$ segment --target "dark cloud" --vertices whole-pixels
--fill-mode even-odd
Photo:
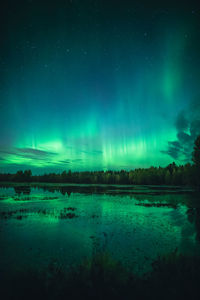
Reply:
[[[70,162],[70,160],[66,160],[68,159],[64,160],[60,160],[59,163],[65,164],[69,164]]]
[[[16,154],[16,151],[9,150],[5,149],[0,149],[0,153],[3,155],[8,155],[6,154],[11,155]]]
[[[178,116],[176,120],[175,125],[178,131],[180,131],[187,130],[189,125],[189,123],[184,114],[183,113],[182,111]]]
[[[0,150],[0,161],[4,162],[9,161],[9,156],[13,156],[26,159],[31,159],[29,160],[45,163],[45,165],[50,165],[56,167],[56,166],[63,167],[72,163],[79,164],[81,164],[83,160],[81,158],[73,159],[68,159],[58,160],[56,156],[58,156],[58,154],[53,152],[43,151],[45,150],[39,150],[31,148],[13,148],[11,149],[5,148]],[[23,169],[28,168],[26,167],[31,168],[30,167],[29,165],[28,167],[26,163],[19,166]],[[12,166],[15,166],[14,162],[13,164],[12,162]]]
[[[40,150],[29,148],[13,148],[11,149],[1,149],[0,151],[1,155],[1,159],[2,161],[6,161],[7,156],[10,155],[14,155],[20,157],[36,160],[40,160],[42,161],[47,160],[47,159],[56,155],[57,155],[56,153]]]
[[[79,163],[83,161],[83,159],[71,159],[73,160],[69,159],[64,159],[66,160],[60,160],[59,163],[66,164],[73,163],[77,163],[78,162]]]
[[[200,98],[195,99],[192,103],[191,103],[187,110],[183,111],[178,115],[176,120],[175,122],[175,126],[177,130],[177,139],[174,141],[168,141],[168,145],[167,150],[160,152],[167,154],[173,158],[173,159],[183,161],[181,162],[186,162],[191,161],[194,142],[198,135],[200,135]]]
[[[28,155],[30,154],[36,156],[41,156],[39,157],[46,156],[44,157],[51,155],[56,155],[56,153],[52,152],[51,152],[40,150],[35,149],[31,148],[17,148],[17,151],[20,153],[24,153]]]
[[[196,120],[191,123],[190,131],[192,136],[196,136],[200,134],[200,119],[198,120]],[[200,110],[199,113],[200,115]]]
[[[180,153],[179,149],[169,145],[168,148],[169,149],[165,151],[161,151],[162,153],[167,154],[173,158],[173,159],[177,160],[179,157],[179,151]],[[169,141],[168,143],[170,143]]]
[[[43,161],[46,160],[51,157],[57,155],[56,153],[40,150],[35,149],[31,148],[17,148],[15,154],[21,157],[28,158],[30,159]]]

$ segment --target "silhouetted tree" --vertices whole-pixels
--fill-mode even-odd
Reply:
[[[67,182],[67,172],[65,171],[63,171],[61,175],[61,178],[62,182]]]
[[[195,165],[200,168],[200,135],[196,138],[194,148],[193,155],[192,159]]]
[[[26,181],[30,182],[31,180],[32,173],[31,170],[25,170],[23,176],[24,181]]]
[[[192,154],[192,159],[194,163],[195,180],[195,184],[199,187],[200,187],[200,135],[196,138],[194,146],[194,150]]]
[[[19,170],[19,172],[18,170],[14,177],[14,181],[21,182],[19,181],[23,181],[23,171]]]

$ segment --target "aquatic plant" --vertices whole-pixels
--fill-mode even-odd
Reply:
[[[78,217],[75,213],[70,213],[72,212],[68,213],[67,213],[63,211],[61,211],[59,217],[61,219],[70,219]]]
[[[60,299],[123,299],[177,299],[197,299],[200,294],[199,278],[200,270],[200,257],[188,257],[181,255],[176,250],[168,255],[157,258],[152,265],[152,271],[146,274],[144,277],[140,277],[124,267],[120,262],[115,260],[108,252],[100,252],[85,260],[78,266],[71,267],[67,272],[62,265],[55,260],[51,262],[45,270],[37,270],[39,271],[27,270],[19,271],[10,278],[5,278],[1,279],[2,287],[1,294],[4,299]]]

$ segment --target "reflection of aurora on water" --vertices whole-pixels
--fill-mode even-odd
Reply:
[[[104,185],[102,191],[92,192],[89,186],[79,190],[78,186],[57,186],[49,184],[43,187],[32,188],[28,190],[26,186],[16,187],[1,188],[2,197],[0,204],[1,239],[5,241],[2,253],[2,260],[1,265],[12,268],[14,262],[20,266],[24,264],[45,266],[53,258],[57,259],[65,265],[79,263],[83,257],[92,255],[97,251],[101,250],[110,252],[116,259],[121,261],[128,266],[132,263],[138,272],[142,272],[149,268],[153,259],[159,255],[173,251],[177,248],[180,253],[198,254],[200,246],[199,241],[198,205],[197,196],[194,192],[174,193],[166,189],[161,195],[159,190],[155,190],[155,194],[149,194],[147,188],[138,187],[138,193],[132,194],[128,186],[126,194],[122,188],[121,194],[119,186],[112,189],[112,194],[110,194],[111,187],[107,187],[107,193]],[[11,212],[5,216],[4,211]],[[16,218],[21,214],[22,218]]]

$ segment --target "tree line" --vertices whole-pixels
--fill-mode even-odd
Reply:
[[[80,172],[64,171],[61,173],[52,173],[40,175],[32,175],[31,170],[19,171],[15,174],[5,173],[0,173],[0,181],[23,182],[38,182],[61,183],[96,184],[121,184],[164,185],[179,185],[200,186],[200,137],[199,135],[195,142],[193,154],[192,156],[193,164],[189,163],[182,165],[177,166],[174,162],[165,167],[160,167],[140,168],[133,170],[127,171],[123,170],[119,171],[90,171]]]

